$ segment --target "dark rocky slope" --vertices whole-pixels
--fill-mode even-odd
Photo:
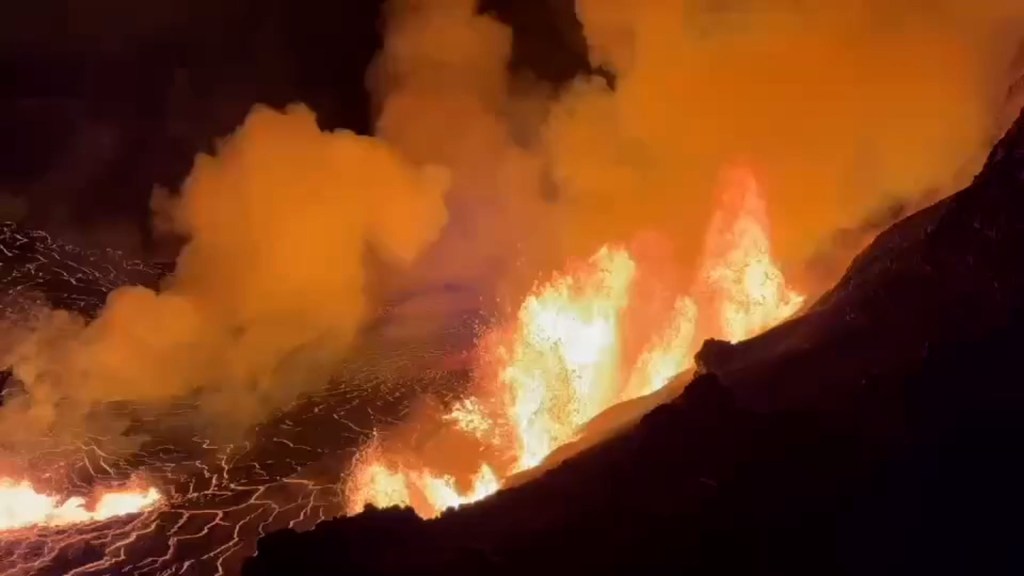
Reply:
[[[538,479],[431,522],[421,522],[410,511],[386,510],[321,523],[311,533],[284,531],[265,537],[244,571],[248,576],[323,574],[518,574],[541,571],[554,573],[823,574],[1020,574],[1024,568],[1019,520],[1024,512],[1024,467],[1017,462],[1024,433],[1024,387],[1020,371],[1024,336],[1024,116],[994,149],[985,167],[970,187],[900,222],[879,236],[853,263],[841,281],[801,317],[736,347],[710,341],[698,355],[702,371],[680,397],[653,410],[632,429],[570,460]]]

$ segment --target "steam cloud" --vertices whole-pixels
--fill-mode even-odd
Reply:
[[[586,74],[559,91],[509,75],[513,32],[491,16],[478,14],[475,0],[391,1],[384,46],[368,78],[378,112],[376,138],[320,132],[310,111],[298,105],[281,113],[258,107],[214,157],[200,157],[179,198],[158,194],[153,201],[160,221],[188,238],[174,277],[160,293],[128,287],[113,294],[101,317],[90,325],[61,312],[48,313],[14,349],[10,359],[27,392],[0,409],[2,428],[28,435],[69,425],[92,426],[97,407],[114,399],[156,404],[198,393],[210,420],[245,427],[302,392],[323,384],[367,318],[366,246],[409,269],[395,281],[408,291],[450,282],[471,285],[489,296],[515,298],[537,275],[573,256],[585,255],[602,243],[652,231],[672,240],[681,273],[692,270],[712,207],[713,182],[724,164],[748,162],[766,189],[776,251],[786,264],[798,268],[835,230],[853,228],[888,204],[908,202],[929,190],[950,190],[969,176],[996,135],[1013,56],[1024,31],[1024,4],[1013,0],[902,2],[855,0],[809,3],[786,0],[576,0],[592,64],[611,72],[614,82]]]

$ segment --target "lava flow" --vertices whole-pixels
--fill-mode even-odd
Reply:
[[[720,205],[708,231],[702,271],[688,293],[678,290],[657,263],[643,257],[642,250],[620,245],[605,245],[586,261],[573,264],[533,290],[510,323],[496,327],[481,339],[472,393],[440,417],[434,443],[460,442],[475,448],[471,462],[453,462],[452,451],[421,444],[411,448],[381,436],[365,446],[346,485],[347,509],[352,514],[366,507],[410,506],[422,517],[435,517],[446,509],[478,500],[499,490],[502,478],[539,465],[553,450],[575,439],[582,425],[615,404],[655,392],[692,365],[693,345],[699,335],[736,341],[749,338],[796,313],[805,298],[789,287],[771,255],[765,204],[755,179],[747,169],[726,171],[720,191]]]
[[[106,491],[98,495],[93,506],[86,506],[86,498],[78,497],[69,498],[61,503],[59,497],[37,492],[29,482],[6,478],[0,480],[0,531],[4,531],[38,525],[55,526],[100,521],[119,516],[142,512],[156,505],[162,499],[159,491],[154,488],[143,490],[128,490]]]

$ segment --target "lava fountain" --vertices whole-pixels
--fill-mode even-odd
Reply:
[[[52,527],[105,520],[118,516],[142,512],[151,508],[160,502],[162,497],[159,491],[151,487],[147,489],[105,490],[98,493],[92,506],[87,506],[86,498],[74,497],[62,501],[58,496],[38,492],[29,482],[5,478],[0,480],[0,531],[4,531],[37,526]]]
[[[704,316],[702,335],[736,341],[751,337],[788,318],[801,307],[805,298],[788,286],[771,253],[765,203],[754,176],[742,167],[724,171],[719,192],[719,206],[708,228],[701,271],[690,291],[679,290],[663,268],[634,246],[606,245],[585,261],[574,262],[530,292],[511,321],[490,330],[480,341],[471,395],[451,407],[440,419],[447,432],[472,441],[472,473],[459,475],[409,449],[399,449],[378,437],[364,447],[357,459],[345,488],[347,511],[354,514],[366,507],[410,506],[423,518],[435,517],[446,509],[484,498],[501,488],[501,479],[540,464],[553,450],[575,439],[582,425],[617,403],[655,392],[693,365],[693,347],[698,335],[698,317]]]

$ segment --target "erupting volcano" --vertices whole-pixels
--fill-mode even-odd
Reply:
[[[500,488],[502,479],[537,466],[554,450],[575,439],[582,425],[616,404],[656,392],[677,375],[693,366],[694,342],[711,337],[736,342],[756,335],[795,314],[805,298],[788,285],[771,253],[765,199],[752,172],[743,166],[725,170],[718,193],[719,205],[706,236],[703,267],[690,290],[682,293],[674,281],[670,263],[643,253],[643,246],[605,245],[585,261],[575,262],[532,290],[511,320],[493,328],[480,339],[474,378],[468,395],[430,422],[413,422],[413,426],[438,430],[422,440],[423,450],[413,445],[389,446],[386,439],[377,438],[364,447],[345,489],[349,514],[366,507],[412,506],[421,517],[434,517],[447,509],[484,498]],[[446,443],[461,448],[458,457],[428,445]]]
[[[0,60],[28,81],[1,123],[20,148],[0,161],[0,311],[0,573],[15,576],[212,576],[305,574],[524,574],[540,566],[564,573],[657,573],[662,562],[678,573],[871,574],[820,560],[861,530],[849,502],[871,502],[884,477],[935,430],[954,429],[958,417],[936,414],[910,381],[953,347],[954,336],[981,342],[1022,309],[1020,173],[1022,119],[978,173],[986,153],[1018,111],[1024,53],[1024,1],[933,0],[929,8],[886,0],[565,0],[394,0],[320,3],[163,1],[27,7],[4,21]],[[814,562],[774,565],[788,545]],[[952,466],[900,484],[926,488]]]
[[[285,526],[307,526],[338,513],[356,514],[366,506],[408,506],[427,518],[496,493],[508,479],[541,465],[552,452],[577,439],[588,422],[616,404],[655,393],[693,365],[694,346],[706,337],[742,340],[787,319],[800,308],[804,297],[787,284],[771,253],[765,196],[750,169],[735,167],[724,172],[717,191],[718,207],[707,230],[701,269],[684,283],[674,264],[669,244],[654,234],[641,235],[628,242],[609,243],[536,284],[510,316],[487,327],[476,337],[471,378],[461,393],[454,374],[444,372],[400,393],[403,405],[424,398],[429,409],[401,408],[408,416],[396,424],[372,420],[359,424],[343,419],[357,393],[374,402],[392,402],[386,383],[404,377],[390,370],[375,375],[378,368],[339,375],[343,385],[303,399],[286,409],[279,421],[261,427],[252,443],[221,445],[199,436],[175,448],[156,437],[131,454],[116,456],[85,445],[54,461],[61,467],[73,461],[91,486],[104,486],[139,470],[154,481],[153,486],[132,482],[116,490],[91,488],[89,498],[52,495],[24,480],[7,477],[0,482],[0,524],[9,554],[25,566],[45,567],[56,561],[77,536],[63,528],[95,523],[83,533],[99,534],[110,543],[107,560],[87,566],[88,575],[142,567],[183,566],[179,560],[201,535],[222,525],[232,534],[209,555],[219,572],[248,551],[243,534]],[[43,235],[22,237],[10,227],[7,245],[49,256],[36,262],[25,279],[43,288],[39,275],[52,266],[74,286],[88,283],[65,272],[112,268],[108,259],[75,264],[61,259],[80,255]],[[331,421],[355,432],[364,444],[340,478],[330,475],[334,467],[288,477],[288,469],[300,470]],[[167,531],[170,548],[156,557],[148,557],[149,535],[160,527]],[[360,390],[348,383],[384,377],[384,387]],[[39,559],[30,550],[36,537],[54,551]],[[141,282],[152,283],[167,270],[142,268]],[[80,303],[87,313],[102,304],[92,300]]]

